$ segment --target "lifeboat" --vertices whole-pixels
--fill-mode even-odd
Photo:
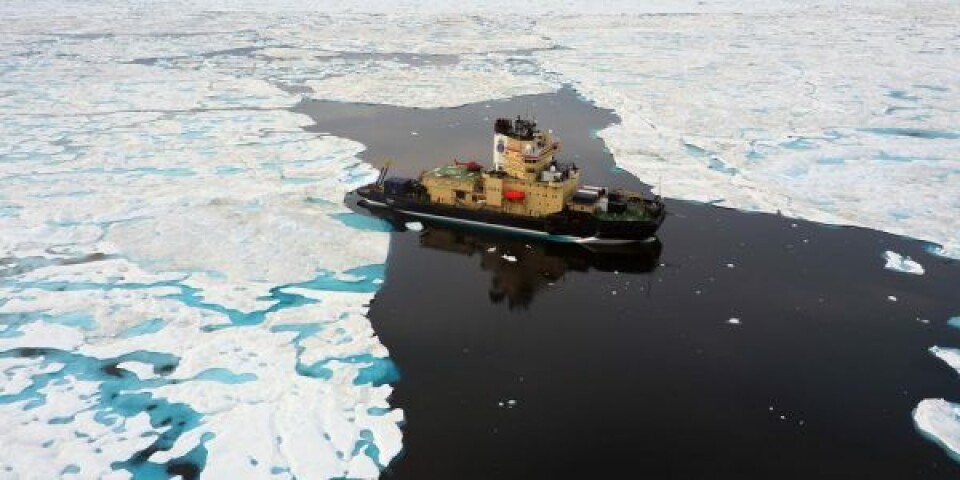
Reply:
[[[511,201],[522,201],[525,197],[525,192],[521,191],[508,190],[504,192],[504,198]]]

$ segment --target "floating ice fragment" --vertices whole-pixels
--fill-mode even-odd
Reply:
[[[956,461],[960,461],[960,406],[942,399],[925,399],[920,402],[912,414],[916,426],[922,435],[940,446]]]
[[[960,316],[955,316],[948,319],[947,324],[952,327],[956,328],[960,328]]]
[[[940,346],[933,346],[928,350],[935,356],[942,360],[959,373],[960,373],[960,349],[939,347]]]
[[[730,318],[727,322],[728,324],[735,325],[740,325],[741,323],[740,319],[738,318]]]
[[[491,247],[487,249],[488,254],[489,253],[493,253],[496,252],[497,248],[495,247]]]
[[[924,268],[920,264],[913,260],[908,256],[902,256],[895,252],[889,250],[884,253],[884,257],[886,261],[885,268],[889,270],[916,275],[922,275],[925,273]]]
[[[517,261],[517,257],[511,255],[505,254],[500,257],[507,261],[512,263]]]
[[[726,266],[728,268],[735,268],[735,265],[732,263],[727,263]]]
[[[892,302],[897,302],[898,300],[896,296],[890,295],[886,297],[888,298],[887,299]]]
[[[407,222],[405,225],[407,229],[411,231],[418,232],[423,230],[423,225],[419,222],[414,221],[412,222]]]

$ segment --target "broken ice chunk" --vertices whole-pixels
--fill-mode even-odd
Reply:
[[[507,261],[512,263],[517,261],[517,257],[511,255],[505,254],[500,257]]]
[[[960,349],[950,348],[945,348],[937,346],[933,346],[928,350],[935,356],[942,360],[959,373],[960,373]]]
[[[960,460],[960,406],[941,399],[925,399],[920,402],[913,413],[914,422],[922,435],[941,446],[953,459]]]
[[[906,257],[892,251],[887,251],[883,254],[886,261],[885,269],[917,275],[923,275],[925,271],[921,265],[907,256]]]
[[[414,221],[412,222],[407,222],[405,225],[408,230],[418,232],[423,230],[423,225],[419,222]]]

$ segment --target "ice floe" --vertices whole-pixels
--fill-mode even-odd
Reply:
[[[960,373],[960,349],[939,347],[939,346],[930,347],[930,352],[942,360],[959,373]]]
[[[912,259],[908,256],[904,256],[892,251],[886,251],[884,254],[884,258],[886,262],[884,268],[895,271],[905,273],[917,275],[923,275],[925,271],[922,265]]]
[[[956,142],[959,99],[940,90],[917,89],[916,84],[930,84],[951,89],[957,84],[957,52],[930,52],[929,44],[950,44],[953,31],[943,19],[957,20],[957,10],[942,2],[922,11],[912,35],[896,37],[901,25],[891,20],[914,10],[889,3],[870,10],[847,4],[824,6],[829,12],[800,22],[795,15],[770,15],[743,8],[743,15],[731,17],[706,15],[621,17],[610,15],[549,17],[537,25],[561,46],[574,49],[535,52],[544,69],[559,75],[600,106],[613,109],[622,121],[599,132],[619,165],[654,186],[662,182],[664,195],[702,201],[722,198],[721,205],[783,214],[824,222],[865,226],[935,242],[941,255],[958,254],[960,218],[953,213],[960,207],[960,143]],[[884,58],[884,64],[853,68],[848,59],[864,53]],[[709,35],[711,49],[702,49],[704,35]]]
[[[160,473],[178,466],[202,469],[205,477],[265,478],[278,473],[299,478],[374,477],[400,452],[402,412],[387,403],[397,372],[364,315],[381,279],[388,241],[384,231],[358,229],[339,220],[343,192],[370,179],[374,172],[356,157],[364,146],[352,141],[303,131],[311,120],[286,110],[301,100],[262,76],[231,72],[255,38],[250,32],[208,33],[209,25],[173,15],[164,20],[145,15],[111,24],[105,20],[119,5],[85,8],[84,25],[64,17],[25,15],[5,24],[12,31],[74,32],[0,38],[0,206],[0,379],[0,432],[2,476],[99,478]],[[289,62],[295,57],[317,62],[332,55],[321,52],[267,50],[261,54]]]
[[[918,430],[925,436],[939,445],[954,459],[960,461],[960,405],[941,399],[925,399],[920,402],[913,413],[913,419]]]
[[[454,66],[411,68],[405,66],[373,72],[336,76],[318,81],[308,81],[307,85],[313,90],[312,97],[317,98],[350,102],[388,104],[408,107],[425,108],[455,107],[469,103],[528,94],[545,93],[556,89],[557,85],[531,75],[515,75],[503,67],[490,62],[461,63]]]
[[[914,421],[919,431],[925,436],[942,447],[955,460],[960,461],[960,405],[941,399],[925,399],[920,402],[913,413]],[[933,346],[929,349],[931,353],[942,360],[960,374],[960,349]]]

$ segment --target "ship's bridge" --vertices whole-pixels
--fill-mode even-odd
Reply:
[[[556,180],[543,178],[541,174],[554,162],[554,156],[560,150],[560,145],[551,132],[543,132],[538,129],[535,122],[518,117],[514,120],[498,119],[495,123],[494,146],[493,157],[495,169],[502,171],[515,178],[533,181],[541,180],[554,181]]]

